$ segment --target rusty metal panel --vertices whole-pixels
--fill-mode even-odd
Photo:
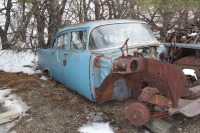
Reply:
[[[180,68],[174,65],[149,59],[134,57],[128,63],[126,69],[127,73],[133,73],[135,74],[130,74],[129,80],[135,77],[139,73],[141,77],[137,77],[142,79],[142,81],[140,84],[142,84],[142,82],[146,82],[147,83],[152,87],[156,87],[160,92],[160,93],[165,95],[172,101],[172,105],[173,107],[177,107],[178,105],[178,101],[180,97],[188,93],[189,91],[188,87],[187,80],[184,74]],[[135,82],[133,80],[133,88]]]

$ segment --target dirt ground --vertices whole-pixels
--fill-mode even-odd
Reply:
[[[40,79],[41,74],[29,75],[21,73],[8,73],[1,71],[0,74],[0,88],[9,88],[14,89],[14,93],[21,97],[27,104],[31,108],[27,111],[27,115],[20,120],[10,131],[14,130],[18,133],[78,133],[78,129],[84,124],[95,121],[100,122],[110,122],[116,133],[144,133],[148,131],[143,127],[135,127],[130,125],[127,119],[125,119],[124,110],[128,104],[132,103],[132,100],[128,100],[121,102],[116,101],[112,101],[102,104],[98,104],[91,102],[83,97],[72,91],[68,89],[62,85],[54,81],[50,80],[45,81]],[[193,118],[188,118],[181,115],[174,115],[173,117],[169,117],[163,120],[174,125],[178,132],[185,133],[198,133],[200,130],[200,115]]]

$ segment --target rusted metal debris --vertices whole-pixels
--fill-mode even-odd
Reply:
[[[115,62],[114,68],[114,72],[107,77],[102,84],[96,93],[98,102],[104,102],[112,99],[113,90],[115,81],[119,79],[123,79],[127,82],[128,88],[131,92],[131,96],[137,98],[142,91],[144,82],[145,83],[149,85],[148,86],[157,88],[160,92],[162,94],[166,96],[171,100],[173,108],[174,107],[178,107],[178,101],[180,97],[186,95],[189,91],[186,77],[180,68],[174,65],[145,58],[137,57],[126,57],[128,58],[121,57],[123,58],[118,58]]]
[[[181,68],[183,69],[186,68],[195,70],[197,78],[198,80],[200,77],[200,68],[199,70],[200,66],[200,50],[195,50],[195,55],[187,56],[180,59],[174,62],[173,64],[175,64]]]
[[[151,99],[151,97],[155,94],[161,93],[160,92],[157,88],[153,87],[155,88],[151,87],[148,86],[144,88],[139,96],[138,95],[138,100],[141,101],[149,101],[147,100]]]
[[[196,86],[192,88],[190,88],[190,91],[194,93],[191,93],[191,95],[189,95],[186,97],[184,97],[188,99],[179,99],[178,107],[176,108],[169,108],[168,113],[169,111],[170,116],[171,115],[178,113],[184,114],[184,115],[188,117],[192,117],[197,115],[200,114],[200,109],[199,111],[200,105],[200,85],[198,86]],[[195,100],[192,100],[190,99],[194,99]],[[195,96],[195,99],[194,98]]]
[[[171,115],[179,113],[183,114],[188,117],[193,117],[199,114],[200,114],[200,109],[199,111],[200,105],[200,98],[199,98],[195,100],[188,100],[182,99],[178,100],[180,101],[180,107],[176,108],[169,108],[168,113],[169,111],[170,116]]]

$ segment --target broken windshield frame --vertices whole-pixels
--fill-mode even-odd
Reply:
[[[89,48],[90,50],[107,49],[105,48],[121,47],[124,43],[124,42],[128,37],[129,39],[128,46],[140,45],[140,44],[145,46],[146,45],[157,43],[159,43],[158,42],[152,31],[150,29],[146,23],[125,23],[121,24],[113,24],[100,26],[93,29],[90,35],[89,42]]]

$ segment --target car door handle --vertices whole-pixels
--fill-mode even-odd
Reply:
[[[66,66],[67,64],[67,60],[65,58],[63,61],[63,65]]]

